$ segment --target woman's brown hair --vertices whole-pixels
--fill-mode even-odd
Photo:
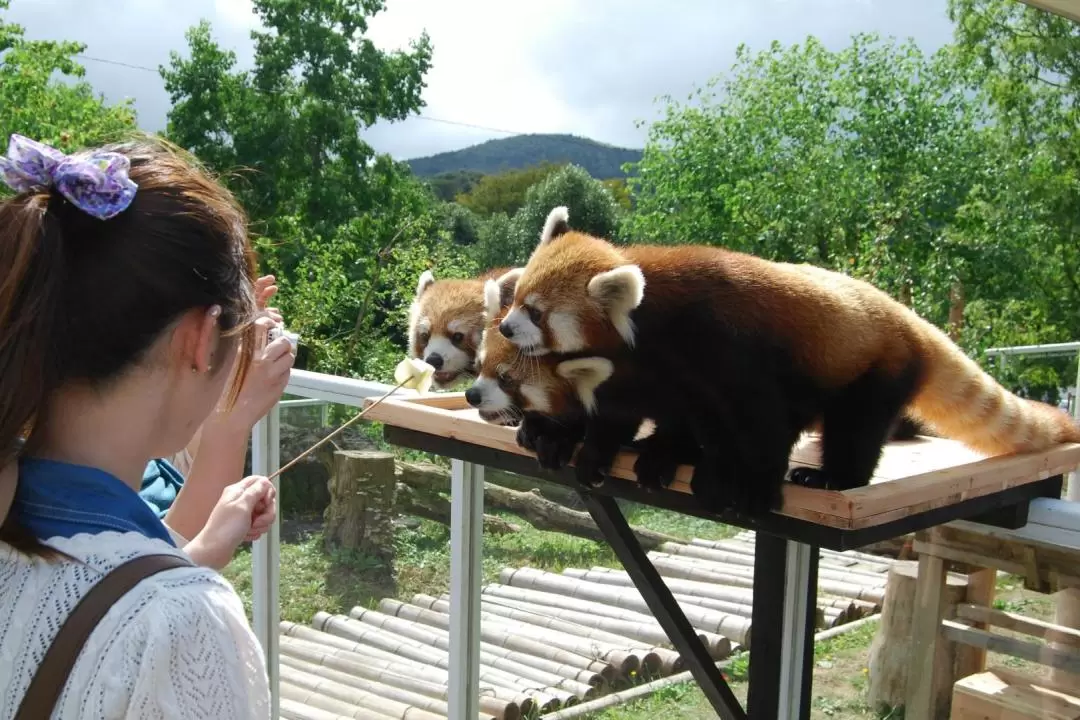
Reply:
[[[224,336],[240,339],[239,360],[228,399],[232,402],[249,366],[255,308],[253,288],[255,261],[247,233],[247,218],[231,194],[185,152],[159,139],[141,138],[103,148],[126,156],[130,162],[129,176],[138,188],[128,209],[105,221],[84,213],[56,190],[28,191],[0,202],[0,468],[34,447],[34,428],[52,392],[72,381],[103,388],[144,359],[149,347],[172,322],[191,309],[221,306],[219,322]],[[23,530],[11,511],[0,527],[0,540],[31,554],[51,555],[43,545]]]

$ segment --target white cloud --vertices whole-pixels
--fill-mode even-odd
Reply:
[[[945,14],[945,0],[674,0],[388,0],[388,9],[371,20],[370,37],[382,48],[399,48],[427,29],[434,47],[433,66],[426,79],[424,117],[397,123],[380,123],[365,134],[377,149],[404,159],[454,149],[504,135],[493,130],[436,122],[440,119],[518,132],[568,132],[622,145],[641,146],[646,134],[634,122],[654,118],[659,110],[653,99],[665,93],[682,100],[694,86],[730,69],[739,42],[759,50],[774,39],[796,43],[812,33],[832,48],[844,45],[852,33],[864,31],[915,38],[929,51],[950,40],[951,28]],[[202,18],[210,19],[218,43],[236,52],[241,66],[250,66],[252,53],[249,32],[258,23],[249,0],[14,0],[6,17],[25,26],[30,38],[78,40],[87,43],[86,55],[154,68],[167,62],[170,49],[185,52],[184,32]],[[170,102],[157,73],[87,61],[87,79],[110,100],[133,96],[144,128],[162,129]]]

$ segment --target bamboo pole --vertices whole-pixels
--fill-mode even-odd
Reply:
[[[351,716],[344,716],[321,709],[308,706],[303,703],[295,701],[286,695],[284,682],[282,685],[282,693],[279,701],[280,711],[280,718],[287,720],[352,720]],[[376,716],[371,720],[387,720]]]
[[[351,679],[347,676],[344,684],[286,663],[281,668],[281,680],[308,692],[360,710],[380,713],[396,720],[445,720],[445,716],[414,705],[391,698],[381,691],[390,688],[376,688],[374,692],[362,689]],[[334,711],[332,706],[321,705],[302,698],[295,699]]]
[[[319,692],[297,686],[283,678],[279,684],[281,698],[305,705],[309,708],[321,710],[339,717],[357,720],[402,720],[403,716],[389,714],[366,708],[352,707],[349,703],[324,695]]]
[[[726,546],[722,549],[716,549],[670,543],[666,543],[658,549],[659,552],[696,558],[711,562],[750,568],[752,573],[754,558],[752,553],[743,554]],[[819,565],[818,573],[819,579],[831,580],[853,584],[864,584],[869,587],[884,587],[886,580],[885,575],[880,573],[855,573],[844,567],[831,567],[827,563]]]
[[[697,605],[720,612],[738,615],[747,618],[752,618],[753,612],[752,604],[753,594],[751,589],[726,587],[722,584],[675,578],[664,578],[666,584],[678,602]],[[607,568],[595,567],[588,570],[569,568],[563,570],[563,574],[580,580],[622,587],[635,587],[632,579],[627,572]],[[827,620],[834,621],[840,612],[826,612],[820,606],[816,612],[815,625],[820,628]]]
[[[518,642],[507,634],[481,626],[481,663],[491,664],[498,663],[500,668],[552,687],[559,687],[583,698],[595,696],[598,688],[605,681],[598,671],[607,665],[589,657],[539,643],[526,641]],[[400,633],[404,636],[428,642],[443,650],[449,650],[449,616],[390,599],[383,599],[377,612],[355,607],[348,613],[351,619]],[[549,661],[549,671],[526,664],[536,657]],[[540,655],[530,655],[531,650],[522,648],[534,648]]]
[[[658,670],[654,667],[649,655],[655,655],[659,661],[659,670],[667,674],[681,670],[681,659],[677,652],[661,645],[645,643],[625,634],[613,632],[592,625],[575,622],[539,609],[531,609],[509,606],[489,597],[482,600],[482,610],[510,621],[541,628],[547,628],[613,645],[618,644],[634,649],[642,654],[642,664],[650,675]],[[416,595],[412,598],[413,604],[445,614],[449,614],[449,596],[444,594],[437,598],[424,595]]]
[[[870,579],[881,579],[892,565],[900,561],[893,561],[882,563],[870,563],[865,560],[848,556],[844,553],[819,549],[819,566],[831,572],[844,572]],[[716,549],[727,550],[735,552],[743,551],[752,556],[755,548],[754,541],[734,538],[726,541],[716,541]]]
[[[644,643],[656,643],[663,647],[671,647],[670,639],[655,618],[636,612],[545,592],[501,585],[488,585],[482,590],[483,596],[499,604],[540,613],[547,613],[563,619],[629,637],[633,636]],[[731,643],[728,638],[698,629],[696,633],[715,658],[727,657],[731,652]]]
[[[854,561],[869,566],[877,566],[881,568],[878,572],[886,572],[894,563],[902,561],[886,556],[856,550],[838,551],[827,549],[820,549],[819,552],[822,557],[830,558],[845,562]],[[755,540],[754,531],[743,531],[736,535],[733,539],[752,544]],[[719,541],[705,540],[694,538],[689,543],[693,545],[700,545],[706,547],[714,547]]]
[[[358,650],[335,647],[289,635],[282,635],[281,640],[282,655],[342,672],[360,678],[367,678],[385,684],[420,693],[444,701],[448,701],[448,671],[405,661],[397,662],[371,656],[368,648],[331,635],[326,636],[352,646]],[[504,688],[485,682],[480,687],[480,710],[500,720],[519,720],[521,716],[533,712],[534,701],[514,688]],[[303,626],[295,626],[300,630],[307,630],[320,635],[327,635]]]
[[[411,655],[422,662],[425,658],[439,667],[449,669],[450,658],[448,652],[382,628],[356,621],[346,616],[318,612],[313,619],[319,628],[346,638],[370,642],[376,645],[382,644],[395,648],[395,652]],[[489,679],[530,694],[536,699],[541,711],[546,712],[559,707],[568,702],[576,702],[575,696],[571,693],[515,674],[502,668],[511,664],[504,660],[498,668],[484,662],[480,663],[480,680]]]
[[[402,689],[393,685],[370,681],[361,677],[297,658],[283,653],[280,657],[282,677],[289,675],[288,680],[294,684],[305,687],[310,677],[331,682],[326,693],[343,700],[350,701],[354,690],[403,703],[409,706],[426,711],[443,720],[449,715],[448,703],[430,696]],[[478,716],[478,720],[506,720],[499,717],[481,712]],[[295,676],[294,671],[302,674]]]
[[[626,655],[636,659],[636,667],[631,667],[622,675],[629,677],[643,672],[652,676],[660,671],[663,663],[659,653],[654,649],[620,636],[605,633],[547,616],[491,605],[490,600],[481,604],[482,621],[509,634],[523,634],[544,643],[548,643],[571,651],[603,658],[611,664],[612,659]],[[424,612],[434,612],[449,621],[449,599],[420,595],[414,598],[414,606],[421,606]]]
[[[500,575],[500,583],[550,591],[602,602],[646,613],[650,610],[636,589],[627,589],[579,581],[562,575],[540,571],[530,568],[522,568],[517,570],[505,569]],[[749,645],[751,621],[746,618],[693,606],[683,607],[684,613],[693,626],[726,636],[745,646]]]
[[[603,710],[647,697],[667,687],[694,680],[691,671],[684,671],[677,674],[621,691],[609,694],[590,702],[542,716],[539,720],[574,720],[591,716]],[[822,631],[814,635],[815,642],[847,632],[877,620],[878,616],[874,615],[845,625],[841,627]],[[731,658],[715,664],[722,669],[731,663]]]
[[[728,577],[736,574],[752,579],[753,575],[753,567],[714,561],[696,556],[681,556],[649,552],[649,559],[656,565],[658,560],[672,567],[680,563],[684,566],[690,565],[695,568],[695,574],[700,579],[719,582],[724,581],[716,576]],[[819,576],[818,583],[818,590],[829,594],[872,602],[879,609],[884,598],[885,585],[870,586]],[[702,553],[708,551],[699,549]]]
[[[316,628],[348,640],[359,641],[367,645],[422,663],[449,671],[449,654],[371,626],[361,624],[357,627],[346,625],[344,616],[333,616],[320,612],[313,619]],[[536,701],[541,712],[547,712],[561,704],[561,700],[554,695],[546,692],[536,683],[528,681],[484,664],[480,664],[480,679],[530,696]]]

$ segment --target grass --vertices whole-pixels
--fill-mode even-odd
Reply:
[[[381,599],[389,597],[407,601],[417,592],[436,596],[448,591],[450,567],[450,528],[424,519],[397,528],[392,556],[383,559],[348,551],[325,552],[317,518],[291,518],[283,521],[280,566],[282,619],[306,624],[317,610],[342,614],[357,605],[373,609]],[[557,573],[568,567],[622,567],[607,544],[562,534],[537,530],[516,516],[495,512],[521,527],[521,532],[498,536],[485,535],[482,560],[484,582],[495,582],[504,568],[532,567]],[[734,535],[735,528],[650,507],[627,505],[624,511],[630,523],[684,538],[720,539]],[[250,549],[242,549],[223,572],[237,589],[250,613],[251,573]]]

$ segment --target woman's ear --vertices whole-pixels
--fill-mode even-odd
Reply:
[[[205,373],[212,370],[220,338],[218,323],[221,313],[221,306],[215,305],[205,309],[193,309],[182,317],[173,334],[173,347],[184,363],[188,364],[192,373]]]

